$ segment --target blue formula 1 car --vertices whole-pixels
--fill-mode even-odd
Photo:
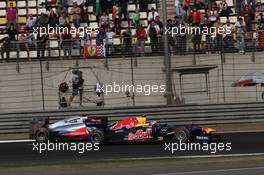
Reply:
[[[215,134],[215,129],[209,128],[204,128],[200,126],[196,125],[171,125],[154,122],[148,123],[146,116],[134,117],[129,117],[115,122],[109,123],[107,118],[101,117],[97,117],[78,116],[67,119],[61,120],[52,124],[49,124],[49,120],[42,120],[36,119],[31,122],[30,131],[30,139],[36,139],[37,142],[44,142],[58,140],[82,140],[103,144],[101,143],[124,142],[159,142],[163,141],[200,142],[216,142],[220,140],[220,136]]]

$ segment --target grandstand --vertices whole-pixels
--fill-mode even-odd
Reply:
[[[15,7],[17,7],[18,12],[18,16],[17,21],[19,34],[17,39],[25,29],[25,25],[29,15],[31,14],[35,17],[39,17],[41,13],[49,14],[49,11],[44,4],[47,3],[47,0],[22,0],[10,1],[0,1],[0,39],[1,39],[7,36],[6,27],[7,29],[6,10],[10,3],[13,3]],[[89,2],[84,9],[84,13],[86,17],[81,23],[81,26],[88,26],[92,28],[96,28],[99,27],[98,19],[94,13],[95,9],[95,5],[91,3],[93,1],[86,1]],[[53,57],[58,57],[63,54],[60,50],[61,45],[61,41],[58,40],[58,36],[50,36],[50,41],[49,39],[47,49],[46,56]],[[232,10],[228,17],[224,16],[220,16],[220,20],[222,24],[226,24],[227,18],[233,24],[237,23],[236,3],[232,0],[226,0],[227,5]],[[258,34],[258,18],[259,12],[256,11],[254,19],[252,21],[252,30],[246,36],[246,40],[251,41],[257,38]],[[121,25],[121,35],[127,28],[131,28],[132,37],[136,35],[136,30],[129,21],[122,18]],[[174,0],[167,0],[168,15],[168,19],[173,19],[175,15],[175,11]],[[17,47],[13,47],[11,51],[11,58],[13,54],[14,59],[18,56],[21,58],[27,58],[27,52],[20,48],[18,55]],[[145,12],[140,12],[140,24],[144,27],[147,33],[148,19],[148,11],[144,11]],[[122,54],[120,50],[122,43],[122,39],[118,33],[114,35],[113,43],[116,48],[117,53]],[[130,20],[138,7],[134,0],[130,0],[128,6],[127,10],[129,14]],[[160,1],[148,0],[148,10],[152,8],[157,9],[158,13],[162,11]],[[80,56],[82,52],[82,45],[77,43],[73,47],[73,56]],[[145,48],[145,53],[151,53],[152,51],[150,45],[150,39],[151,38],[147,37]],[[68,0],[67,7],[69,14],[74,0]],[[57,7],[56,1],[51,1],[50,6],[55,12]],[[36,57],[37,55],[36,51],[32,48],[29,53],[30,57]],[[192,9],[195,5],[194,1],[188,1],[189,3],[188,8]],[[202,13],[202,17],[206,16],[205,12],[206,13],[205,9],[199,9],[198,11]],[[187,51],[193,51],[192,44],[188,44]],[[113,22],[113,14],[110,12],[108,15],[111,21]],[[91,44],[96,44],[96,39],[94,36],[91,41]],[[201,44],[203,49],[204,42],[206,41],[202,40]],[[216,3],[218,5],[222,2],[217,0]],[[264,2],[263,0],[261,2],[261,8]],[[188,43],[192,42],[189,37]],[[72,25],[72,18],[70,18],[71,23]]]
[[[27,19],[30,14],[34,16],[35,18],[40,16],[41,12],[47,14],[49,12],[43,3],[48,2],[45,0],[18,0],[14,1],[0,1],[0,39],[1,39],[7,36],[6,30],[7,26],[6,13],[6,9],[12,2],[16,8],[17,6],[18,12],[18,18],[17,20],[19,35],[24,31]],[[81,23],[81,26],[88,26],[92,28],[96,28],[100,26],[99,25],[96,19],[94,12],[94,8],[93,4],[89,3],[89,4],[85,11],[85,16],[86,14],[88,20]],[[58,50],[60,44],[57,38],[50,36],[49,50],[53,53],[45,53],[49,56],[55,56],[53,57],[59,56],[59,52],[52,52],[54,50]],[[140,12],[140,23],[146,28],[148,24],[147,17],[147,12]],[[128,9],[129,17],[131,18],[136,9],[137,5],[131,1],[130,1],[128,5]],[[130,27],[128,21],[123,19],[121,23],[121,29],[122,27],[121,34],[126,28]],[[121,43],[121,39],[119,35],[115,35],[114,44],[117,48]],[[153,2],[148,4],[149,9],[153,8],[157,9],[157,3]],[[69,13],[73,3],[73,0],[68,0],[68,11]],[[28,57],[25,51],[24,52],[20,52],[19,57],[22,58]],[[32,57],[36,57],[36,51],[31,50],[29,55]],[[77,48],[77,52],[72,52],[74,56],[79,56],[80,53]],[[96,40],[94,37],[92,40],[92,44],[96,44]],[[52,4],[52,9],[55,10],[56,8],[56,4]],[[132,29],[132,35],[136,35],[135,34],[136,29]],[[16,53],[16,47],[13,51],[14,58]],[[110,20],[112,20],[112,13],[109,13]],[[145,42],[149,44],[149,40]],[[72,23],[72,19],[70,22]]]

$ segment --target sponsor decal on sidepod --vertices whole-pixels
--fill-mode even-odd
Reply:
[[[138,140],[143,139],[152,138],[152,129],[148,129],[145,131],[144,132],[141,128],[140,130],[138,130],[134,133],[130,132],[128,135],[128,140]]]

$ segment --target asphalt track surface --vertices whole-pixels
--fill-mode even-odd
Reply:
[[[264,153],[264,132],[250,133],[230,133],[222,134],[222,140],[221,142],[225,143],[232,142],[232,151],[218,151],[217,153],[213,154],[208,151],[176,151],[172,154],[168,149],[165,151],[165,144],[133,144],[111,145],[105,145],[101,146],[99,151],[87,151],[81,154],[76,151],[45,151],[40,154],[39,151],[33,150],[33,143],[0,143],[0,163],[10,163],[19,162],[23,161],[24,163],[29,162],[45,162],[75,160],[97,160],[120,159],[133,159],[144,158],[175,157],[185,156],[206,155],[240,154],[259,153]]]

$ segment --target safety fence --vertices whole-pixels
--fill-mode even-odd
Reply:
[[[102,58],[106,60],[109,58],[128,57],[132,56],[136,57],[149,56],[160,56],[164,55],[164,35],[159,35],[155,37],[147,37],[143,40],[138,41],[136,35],[132,35],[130,39],[122,36],[112,36],[114,37],[109,39],[103,38],[99,45],[95,37],[88,38],[70,39],[50,38],[43,43],[42,41],[27,40],[15,41],[6,41],[2,39],[1,55],[2,61],[10,61],[19,63],[20,62],[36,60],[36,61],[42,58],[42,60],[71,59],[96,58]],[[253,32],[249,36],[245,35],[244,38],[238,40],[235,36],[224,36],[214,37],[203,35],[198,36],[190,35],[183,35],[185,36],[178,35],[168,36],[168,44],[165,46],[169,48],[169,53],[172,55],[193,55],[194,57],[201,54],[216,54],[220,55],[224,53],[250,52],[253,56],[259,52],[264,50],[264,41],[262,33],[256,33],[253,37]]]
[[[79,116],[83,111],[87,112],[89,116],[95,116],[108,117],[110,122],[114,121],[130,116],[138,116],[142,114],[146,114],[150,120],[154,120],[162,123],[175,124],[222,124],[262,122],[264,121],[264,103],[230,103],[232,104],[192,105],[166,106],[152,106],[120,108],[107,108],[99,110],[97,109],[60,110],[46,111],[18,112],[12,113],[0,113],[0,133],[27,133],[29,130],[29,124],[32,119],[36,117],[39,118],[45,117],[49,117],[51,123],[65,118],[75,116]]]
[[[95,89],[96,83],[101,83],[101,85],[131,85],[166,86],[166,81],[163,57],[148,57],[134,58],[123,58],[109,59],[107,68],[105,62],[100,60],[66,60],[35,62],[28,62],[20,63],[18,68],[16,63],[12,63],[0,64],[0,108],[2,112],[39,110],[55,110],[59,108],[60,97],[64,97],[68,102],[72,93],[71,79],[73,70],[77,69],[83,73],[84,87],[81,101],[78,93],[72,102],[72,108],[87,107],[95,107],[97,104],[99,110],[104,107],[122,107],[150,105],[162,105],[166,104],[165,93],[150,92],[149,87],[145,86],[144,92],[122,91],[123,92],[103,94],[105,96],[98,96]],[[244,54],[240,53],[210,54],[211,55],[201,54],[194,57],[192,55],[176,56],[171,56],[173,96],[175,101],[172,104],[211,104],[249,102],[262,102],[264,99],[264,90],[263,83],[251,84],[255,86],[234,87],[233,84],[246,75],[252,75],[248,78],[254,78],[254,74],[262,77],[264,62],[262,58],[262,52],[253,56],[251,52]],[[60,94],[59,87],[62,82],[67,82],[69,86],[69,91]]]

